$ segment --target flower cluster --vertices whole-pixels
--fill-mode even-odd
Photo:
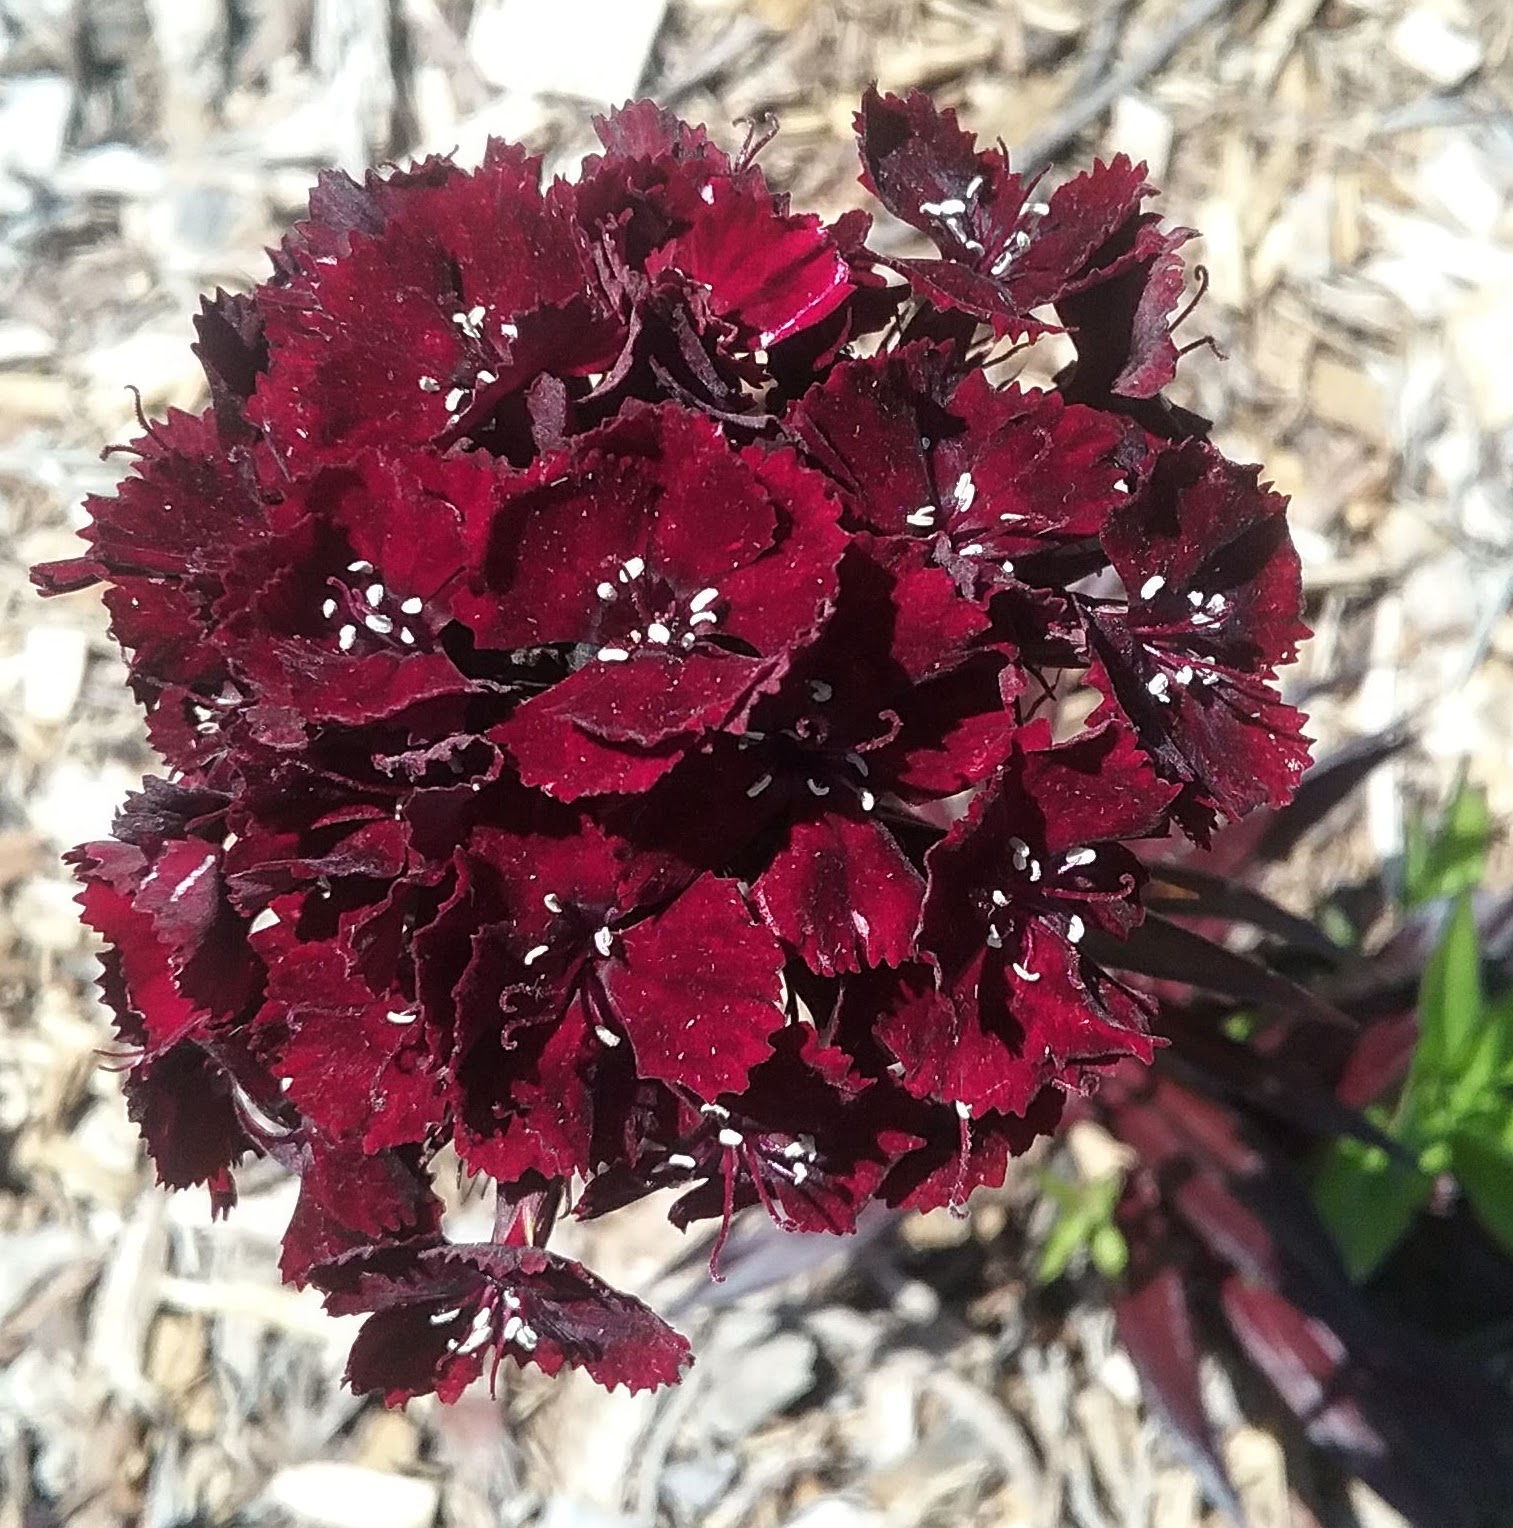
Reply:
[[[1150,1000],[1106,968],[1141,912],[1136,840],[1177,828],[1201,842],[1218,819],[1289,798],[1307,747],[1273,680],[1301,637],[1299,574],[1280,499],[1206,441],[1203,422],[1167,403],[1186,231],[1160,225],[1141,169],[1120,156],[1044,194],[922,96],[868,93],[857,120],[865,184],[936,247],[933,259],[880,257],[861,212],[827,225],[771,192],[753,161],[645,102],[611,115],[579,181],[540,188],[536,159],[497,143],[473,173],[437,158],[365,179],[326,175],[260,288],[207,301],[196,325],[214,406],[148,426],[117,497],[93,501],[88,555],[38,571],[50,591],[99,582],[168,775],[129,800],[110,840],[75,850],[86,918],[107,940],[102,983],[126,1057],[129,1104],[165,1184],[204,1184],[224,1212],[241,1158],[271,1154],[302,1179],[280,1266],[342,1313],[367,1312],[348,1377],[394,1402],[431,1390],[449,1399],[503,1355],[638,1388],[675,1379],[688,1345],[649,1310],[545,1245],[558,1212],[591,1217],[668,1187],[679,1226],[757,1203],[784,1228],[846,1232],[868,1201],[923,1208],[961,1204],[1119,1057],[1151,1057]],[[446,1236],[431,1174],[447,1148],[498,1195],[493,1240],[462,1245]],[[1020,350],[1048,330],[1069,334],[1077,357],[1051,390],[1005,381]]]

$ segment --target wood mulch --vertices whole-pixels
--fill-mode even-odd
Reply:
[[[303,1523],[388,1528],[471,1525],[895,1528],[918,1523],[1177,1528],[1220,1521],[1141,1400],[1090,1278],[1041,1291],[1030,1276],[1044,1219],[1030,1162],[969,1215],[882,1224],[846,1245],[800,1243],[751,1224],[715,1287],[653,1204],[569,1234],[602,1272],[677,1314],[700,1354],[687,1384],[659,1397],[601,1393],[585,1380],[503,1376],[499,1394],[387,1415],[336,1384],[352,1329],[273,1277],[292,1186],[267,1163],[247,1171],[237,1213],[212,1226],[203,1195],[159,1193],[100,1052],[109,1039],[59,851],[107,830],[116,804],[152,765],[95,595],[41,604],[25,580],[31,562],[70,554],[82,496],[116,480],[97,448],[134,433],[130,383],[149,411],[204,402],[187,320],[202,289],[253,282],[318,168],[448,149],[474,159],[490,132],[527,139],[561,170],[587,148],[592,110],[641,91],[739,141],[738,119],[776,111],[784,128],[763,163],[799,204],[832,213],[860,202],[849,121],[863,85],[925,86],[1054,176],[1118,147],[1148,161],[1170,219],[1199,228],[1209,293],[1189,325],[1216,342],[1185,359],[1177,399],[1211,417],[1229,455],[1262,462],[1292,501],[1317,635],[1287,680],[1325,748],[1402,718],[1417,728],[1418,748],[1380,774],[1293,878],[1298,899],[1400,854],[1406,820],[1465,767],[1513,817],[1513,10],[1493,0],[533,0],[0,0],[0,1005],[0,1527]],[[1255,1528],[1310,1523],[1298,1469],[1217,1367],[1209,1377],[1233,1472]],[[1360,1525],[1397,1521],[1369,1492],[1351,1495]]]

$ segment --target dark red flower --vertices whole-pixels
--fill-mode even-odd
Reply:
[[[940,258],[880,260],[858,212],[828,227],[769,191],[749,145],[735,157],[649,102],[612,114],[580,181],[540,187],[534,158],[496,143],[474,173],[440,159],[356,181],[328,174],[254,293],[207,300],[196,324],[212,407],[148,427],[117,497],[92,500],[87,553],[36,575],[52,593],[100,581],[155,742],[175,773],[130,799],[110,840],[74,850],[85,917],[107,940],[102,989],[115,1015],[129,1104],[165,1184],[203,1183],[225,1211],[244,1157],[268,1154],[302,1179],[280,1269],[343,1313],[366,1313],[348,1379],[394,1404],[431,1390],[449,1400],[506,1356],[637,1388],[676,1380],[689,1350],[654,1314],[545,1247],[559,1210],[591,1217],[668,1187],[679,1226],[757,1206],[788,1230],[849,1232],[868,1205],[959,1206],[1121,1056],[1151,1057],[1147,999],[1098,962],[1142,917],[1139,841],[1287,798],[1307,750],[1274,679],[1304,631],[1282,504],[1158,396],[1178,360],[1170,334],[1185,236],[1147,213],[1144,171],[1121,158],[1041,194],[929,103],[868,94],[859,121],[865,178],[888,207],[934,239]],[[446,1147],[495,1191],[496,1233],[486,1245],[449,1244],[431,1177]],[[1072,332],[1078,363],[1049,391],[989,379],[997,338],[1031,339],[1056,321]]]

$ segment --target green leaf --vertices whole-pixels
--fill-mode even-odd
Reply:
[[[1430,1176],[1400,1165],[1379,1148],[1346,1136],[1336,1139],[1323,1161],[1313,1184],[1314,1203],[1337,1244],[1350,1277],[1358,1283],[1370,1278],[1402,1239],[1433,1189]]]
[[[1432,831],[1421,817],[1411,818],[1407,825],[1402,874],[1404,904],[1410,909],[1438,899],[1457,896],[1475,889],[1482,882],[1492,830],[1485,793],[1462,777]]]
[[[1497,1139],[1463,1129],[1453,1139],[1453,1170],[1477,1218],[1506,1251],[1513,1253],[1513,1151]]]
[[[1089,1251],[1092,1262],[1103,1276],[1111,1280],[1119,1278],[1127,1267],[1129,1255],[1127,1241],[1117,1226],[1111,1222],[1106,1222],[1096,1228],[1089,1240]]]
[[[1073,1182],[1047,1171],[1039,1175],[1040,1188],[1057,1204],[1057,1213],[1044,1242],[1036,1274],[1037,1281],[1046,1285],[1061,1277],[1078,1254],[1086,1250],[1099,1271],[1112,1278],[1121,1273],[1128,1256],[1124,1239],[1112,1220],[1123,1186],[1123,1173],[1117,1172],[1092,1180]]]
[[[1410,1144],[1421,1145],[1451,1129],[1466,1105],[1493,1085],[1498,1069],[1496,1052],[1483,1043],[1487,1028],[1484,1022],[1479,937],[1467,894],[1458,899],[1438,945],[1425,968],[1418,999],[1419,1036],[1396,1114],[1394,1131]]]

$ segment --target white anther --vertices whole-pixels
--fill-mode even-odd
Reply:
[[[443,403],[449,413],[456,412],[468,394],[467,390],[459,387],[455,387],[447,393]]]
[[[555,914],[562,912],[562,904],[560,899],[555,893],[548,893],[543,898],[543,903],[547,910]]]
[[[932,504],[922,506],[905,517],[909,525],[921,528],[933,528],[938,507]]]
[[[1015,572],[1015,563],[1011,560],[1004,560],[1001,565],[1001,569],[1004,574],[1012,576]]]
[[[626,580],[633,580],[639,578],[645,571],[645,560],[638,556],[633,556],[623,564],[622,571]]]
[[[695,633],[686,631],[679,641],[679,646],[685,650],[689,650],[694,646],[697,639]]]
[[[617,662],[628,661],[630,654],[626,649],[611,646],[599,649],[597,656],[599,660],[606,662]]]
[[[814,1154],[813,1142],[794,1138],[784,1146],[782,1154],[786,1159],[807,1158],[812,1158]]]
[[[379,635],[388,635],[394,630],[394,622],[390,618],[375,612],[370,612],[363,617],[363,624],[370,630]]]
[[[613,948],[614,933],[608,926],[597,929],[592,937],[595,948],[601,957],[609,957]]]
[[[366,560],[360,559],[347,565],[347,571],[356,574],[370,574],[374,572],[374,566]]]
[[[1113,482],[1112,487],[1116,492],[1123,493],[1127,493],[1131,490],[1127,478],[1120,477]]]
[[[461,1306],[432,1313],[428,1318],[428,1324],[435,1326],[448,1324],[462,1314]]]
[[[474,327],[481,325],[486,316],[486,308],[482,305],[475,305],[466,315],[467,322]]]
[[[338,647],[343,652],[350,651],[355,642],[357,634],[355,624],[344,624],[338,631]]]
[[[1191,665],[1184,664],[1173,674],[1172,678],[1177,685],[1185,687],[1191,683],[1194,677],[1194,671]]]
[[[700,1105],[700,1111],[703,1115],[719,1119],[729,1119],[729,1110],[722,1105],[712,1102]]]
[[[747,797],[753,799],[760,795],[771,785],[773,776],[769,773],[763,775],[746,790]]]
[[[1070,943],[1077,944],[1083,939],[1085,932],[1085,925],[1083,919],[1075,913],[1068,917],[1067,930],[1067,938]]]
[[[1079,868],[1093,863],[1096,859],[1096,850],[1090,847],[1085,847],[1069,852],[1066,856],[1062,866],[1063,871]]]
[[[621,1044],[621,1037],[613,1031],[602,1025],[594,1025],[595,1036],[608,1048],[615,1048]]]
[[[970,1104],[962,1100],[956,1100],[954,1107],[958,1117],[962,1119],[970,1119],[972,1112]]]
[[[648,625],[646,634],[647,640],[655,644],[664,645],[671,640],[671,631],[666,625],[660,622],[653,622]]]
[[[860,804],[863,810],[869,812],[874,809],[876,802],[875,794],[868,789],[863,788],[859,793]]]
[[[984,182],[984,177],[979,174],[972,178],[965,191],[965,197],[969,202],[976,197]]]
[[[965,557],[982,555],[985,550],[985,546],[981,543],[974,542],[960,549],[959,555]]]
[[[257,913],[248,926],[248,935],[255,935],[279,924],[281,919],[278,913],[270,907],[264,909]]]
[[[1029,846],[1025,841],[1017,837],[1011,837],[1008,841],[1012,856],[1014,868],[1020,871],[1024,870],[1029,860]]]
[[[1041,979],[1040,973],[1033,972],[1017,961],[1012,964],[1013,971],[1024,981],[1033,983]]]
[[[233,831],[226,834],[221,842],[222,851],[229,851],[239,841],[240,835]]]
[[[430,376],[421,376],[418,380],[418,387],[422,392],[431,393],[436,393],[440,391],[441,385],[438,379]]]
[[[1199,591],[1189,591],[1187,598],[1190,605],[1196,609],[1203,606],[1205,599],[1205,595]]]
[[[616,597],[616,591],[614,585],[606,580],[598,584],[595,591],[599,599],[605,601],[613,601]]]
[[[487,386],[492,384],[497,381],[497,375],[491,371],[487,370],[480,370],[477,374],[475,380],[475,384],[479,386]]]
[[[1155,574],[1146,580],[1141,587],[1139,597],[1143,600],[1149,600],[1165,586],[1166,581],[1163,575]]]
[[[1222,594],[1214,594],[1208,598],[1205,604],[1205,610],[1213,616],[1225,610],[1226,600]]]
[[[970,472],[963,472],[959,477],[954,487],[953,494],[958,510],[964,512],[968,510],[975,499],[976,487]]]
[[[725,1148],[730,1149],[738,1148],[744,1144],[744,1136],[736,1130],[726,1127],[719,1130],[717,1138],[720,1145]]]
[[[1168,694],[1170,682],[1169,677],[1165,671],[1158,671],[1146,684],[1147,691],[1160,702],[1170,704]]]
[[[693,614],[690,618],[690,624],[695,626],[705,623],[715,623],[719,620],[717,614],[713,611],[705,610]]]
[[[848,764],[864,778],[870,776],[870,768],[867,762],[859,753],[853,751],[846,753],[845,757]]]
[[[1216,686],[1220,681],[1220,676],[1217,671],[1210,670],[1202,672],[1199,676],[1199,683],[1208,687]]]
[[[522,1322],[514,1337],[515,1344],[523,1351],[527,1353],[533,1352],[537,1347],[539,1339],[538,1334],[528,1325]]]
[[[419,614],[423,609],[423,600],[419,597],[413,596],[402,601],[399,607],[402,613],[409,615]]]
[[[697,592],[690,601],[690,610],[695,613],[703,611],[719,597],[719,591],[711,586]]]
[[[528,967],[532,965],[539,959],[549,952],[549,944],[539,944],[530,949],[523,958],[523,964]]]
[[[1028,876],[1029,880],[1032,884],[1037,883],[1041,879],[1042,869],[1040,861],[1032,858],[1028,863]]]
[[[814,702],[821,704],[827,703],[833,697],[834,691],[833,686],[825,681],[816,679],[809,681],[807,686],[810,697]]]
[[[416,1021],[417,1015],[413,1010],[393,1010],[386,1013],[386,1021],[392,1025],[401,1026],[406,1026]]]
[[[803,1161],[792,1163],[791,1172],[792,1180],[795,1186],[801,1186],[806,1180],[809,1174],[809,1169]]]
[[[519,328],[517,324],[508,320],[500,322],[500,331],[503,336],[508,339],[518,338],[519,332]]]
[[[830,786],[819,781],[810,776],[806,781],[806,785],[810,792],[817,797],[823,797],[829,794]]]
[[[321,610],[323,617],[330,619],[336,612],[337,608],[337,601],[333,598],[328,598],[322,602]]]
[[[1002,937],[996,926],[989,925],[986,935],[986,943],[989,948],[995,949],[1001,949],[1003,944]]]
[[[365,598],[370,606],[376,608],[384,599],[386,592],[385,585],[376,582],[366,587]]]
[[[414,632],[408,627],[400,627],[398,634],[401,642],[406,645],[414,645],[416,640]]]
[[[1048,215],[1051,209],[1048,203],[1043,202],[1028,203],[1025,210],[1033,215],[1042,216]]]
[[[684,1153],[672,1153],[667,1159],[668,1165],[682,1170],[694,1170],[698,1164],[694,1157]]]
[[[992,889],[991,898],[994,904],[999,907],[1005,907],[1009,905],[1009,899],[1002,889]]]
[[[920,211],[927,216],[949,217],[963,213],[967,210],[966,202],[957,198],[947,198],[935,203],[925,202],[920,203]]]
[[[457,1356],[465,1356],[488,1344],[491,1336],[491,1326],[487,1311],[480,1311],[479,1315],[486,1318],[484,1325],[475,1324],[466,1337],[453,1350]]]

